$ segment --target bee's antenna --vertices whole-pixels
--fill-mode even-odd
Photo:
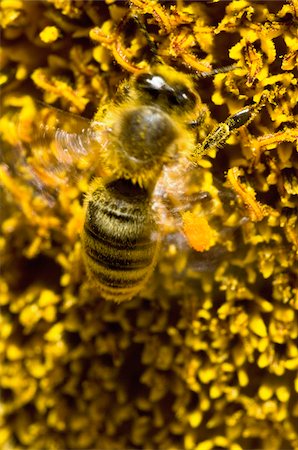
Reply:
[[[240,68],[238,65],[234,64],[231,65],[217,68],[214,69],[209,72],[198,72],[192,75],[194,77],[192,78],[199,79],[204,78],[211,77],[219,73],[226,73],[234,70]]]
[[[147,44],[152,55],[156,62],[160,64],[165,64],[163,59],[158,55],[158,45],[150,35],[147,29],[145,24],[143,23],[138,15],[135,11],[131,10],[126,13],[119,23],[117,27],[117,30],[118,34],[121,34],[127,25],[127,23],[131,20],[135,22],[138,27],[138,28],[143,34],[147,42]]]
[[[157,44],[152,38],[148,32],[148,31],[145,25],[136,14],[134,14],[130,16],[136,23],[137,24],[144,35],[151,53],[156,61],[161,64],[165,64],[164,63],[163,59],[159,56],[157,52],[158,48]]]

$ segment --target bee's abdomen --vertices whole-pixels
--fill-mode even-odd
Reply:
[[[88,273],[96,282],[103,297],[117,301],[126,300],[136,295],[151,274],[155,264],[158,242],[156,226],[149,205],[149,201],[144,192],[140,196],[138,190],[134,196],[119,191],[108,187],[104,187],[95,191],[87,206],[86,216],[82,239],[83,243],[85,260]]]

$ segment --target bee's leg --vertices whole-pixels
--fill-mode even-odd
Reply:
[[[192,159],[195,163],[205,155],[212,149],[220,147],[227,139],[232,132],[249,122],[253,115],[253,108],[247,107],[228,117],[226,121],[221,123],[206,137],[204,141],[195,148],[192,155]]]
[[[205,122],[207,114],[207,110],[206,108],[202,108],[199,112],[197,118],[187,123],[187,127],[191,129],[196,129],[202,125]]]

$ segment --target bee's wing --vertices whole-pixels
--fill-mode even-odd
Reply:
[[[20,177],[33,186],[37,192],[50,196],[61,187],[79,178],[82,173],[99,165],[101,149],[105,146],[107,131],[97,123],[96,131],[89,120],[77,115],[65,112],[39,102],[34,101],[28,97],[24,98],[8,102],[3,109],[0,120],[0,131],[2,154],[2,162],[5,171],[9,170],[13,175]],[[22,106],[17,108],[18,104]]]
[[[159,225],[164,231],[165,237],[164,242],[165,254],[177,254],[186,255],[187,265],[197,271],[213,271],[217,264],[222,260],[233,250],[233,242],[242,225],[248,220],[238,208],[235,193],[212,175],[211,171],[201,167],[195,167],[190,163],[182,159],[179,163],[165,168],[154,192],[154,208]]]

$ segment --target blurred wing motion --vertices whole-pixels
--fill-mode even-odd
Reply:
[[[238,207],[236,194],[222,182],[214,177],[211,171],[202,167],[195,167],[189,162],[182,159],[179,163],[164,168],[163,173],[156,187],[154,194],[154,210],[165,232],[164,247],[164,254],[170,258],[179,254],[184,255],[184,261],[183,267],[199,272],[212,271],[230,253],[235,249],[235,238],[240,243],[239,229],[249,220]]]
[[[80,178],[80,174],[91,168],[100,170],[100,152],[104,148],[106,139],[106,130],[98,124],[96,131],[92,127],[89,120],[77,115],[62,111],[45,104],[35,101],[29,96],[7,98],[0,119],[0,133],[2,153],[1,161],[3,170],[21,178],[34,187],[35,191],[49,199],[62,185],[66,185]]]

